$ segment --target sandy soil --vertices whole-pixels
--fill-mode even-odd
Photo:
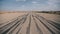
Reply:
[[[9,21],[19,16],[26,14],[27,13],[3,13],[5,14],[0,14],[0,23],[5,23],[3,22]]]
[[[35,13],[49,20],[55,21],[56,22],[60,22],[60,15],[54,14],[42,13]]]
[[[5,27],[2,27],[3,25],[1,26],[2,28],[1,29],[0,31],[2,30],[2,32],[1,33],[3,33],[3,32],[7,31],[7,34],[11,33],[10,34],[52,34],[52,32],[56,33],[56,34],[59,34],[59,29],[56,28],[56,27],[59,27],[58,25],[56,26],[56,24],[54,24],[53,22],[50,22],[50,23],[53,23],[53,25],[49,24],[48,21],[45,20],[51,20],[57,23],[59,23],[60,24],[60,15],[56,15],[56,14],[46,14],[46,13],[32,13],[30,12],[30,13],[28,13],[28,16],[23,16],[23,17],[20,17],[10,25],[9,25]],[[6,25],[6,24],[9,24],[7,22],[11,21],[17,18],[18,16],[21,16],[27,14],[27,13],[5,13],[5,14],[0,14],[0,24],[3,23]],[[10,27],[12,27],[10,30],[9,29]],[[41,18],[44,17],[45,19]],[[39,17],[39,16],[42,16],[42,17]],[[18,24],[21,24],[21,25],[18,25]],[[15,24],[16,22],[17,24]],[[4,28],[6,28],[5,30]],[[8,32],[8,30],[10,31]],[[39,15],[39,16],[36,16]],[[21,31],[20,28],[21,28]],[[35,14],[37,14],[35,15]],[[43,23],[45,23],[43,24]],[[44,24],[46,24],[44,25]],[[15,27],[17,27],[15,28]],[[49,27],[47,28],[47,27]],[[50,28],[48,29],[48,28]],[[51,29],[49,30],[49,29]],[[52,30],[50,31],[50,30]],[[51,32],[51,31],[53,31]],[[26,18],[25,17],[26,17]],[[22,18],[23,18],[23,19]],[[22,20],[21,19],[22,19]],[[20,21],[21,20],[21,21]],[[15,25],[14,25],[15,24]],[[13,25],[14,25],[14,26]],[[53,25],[54,25],[54,26]],[[12,27],[13,26],[13,27]],[[55,26],[56,26],[56,27]],[[4,29],[4,30],[3,29]],[[17,33],[16,33],[17,32]]]

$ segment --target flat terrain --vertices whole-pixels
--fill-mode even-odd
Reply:
[[[14,12],[16,13],[4,13],[0,14],[0,34],[60,34],[60,15],[54,14],[40,13],[32,12],[28,12],[22,13],[24,12],[20,13]]]

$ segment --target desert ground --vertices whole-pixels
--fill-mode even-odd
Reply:
[[[20,12],[22,13],[18,12],[11,13],[13,12],[9,13],[1,13],[0,16],[0,34],[60,34],[60,15],[56,14],[53,14],[43,13],[29,12]]]

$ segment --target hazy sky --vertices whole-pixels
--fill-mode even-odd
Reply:
[[[0,10],[60,10],[60,0],[0,0]]]

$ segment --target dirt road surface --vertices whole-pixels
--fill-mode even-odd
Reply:
[[[34,13],[30,12],[28,13],[12,13],[0,14],[0,34],[60,34],[60,15],[53,14],[41,13]]]

